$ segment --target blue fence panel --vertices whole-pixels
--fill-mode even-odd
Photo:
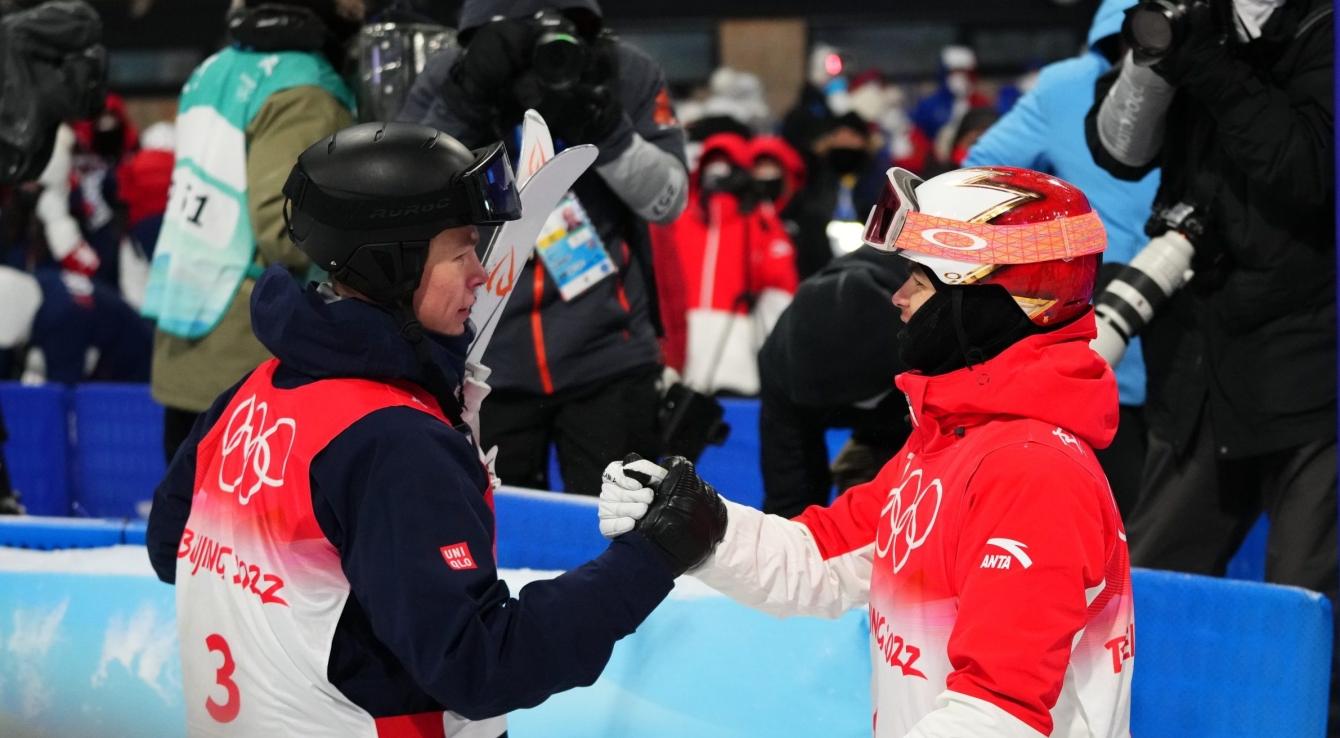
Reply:
[[[724,446],[709,446],[702,455],[698,464],[700,475],[711,483],[725,496],[735,502],[761,509],[763,497],[763,484],[760,461],[759,420],[760,403],[756,400],[742,399],[725,399],[721,401],[725,411],[724,419],[731,427],[729,439]]]
[[[0,517],[0,546],[15,548],[50,550],[74,548],[94,548],[125,544],[145,544],[145,524],[121,520],[75,519],[64,517],[25,517]]]
[[[1266,550],[1269,531],[1269,522],[1264,514],[1256,522],[1234,556],[1227,565],[1225,574],[1227,578],[1261,582],[1265,580],[1265,566]]]
[[[4,453],[13,486],[22,494],[22,502],[34,515],[69,515],[71,502],[68,418],[68,391],[64,385],[22,386],[16,382],[0,382],[0,410],[4,416],[9,439],[4,445]]]
[[[1332,631],[1331,605],[1323,596],[1306,590],[1164,572],[1135,570],[1132,574],[1136,619],[1136,639],[1132,734],[1141,738],[1320,738],[1326,734]]]
[[[597,556],[607,548],[608,542],[598,531],[597,498],[548,492],[503,488],[495,494],[498,563],[501,568],[526,568],[548,570],[571,569]]]
[[[77,489],[74,500],[76,512],[89,516],[142,518],[147,515],[153,492],[165,470],[162,447],[163,408],[152,400],[147,385],[101,384],[80,385],[74,392],[77,456]]]

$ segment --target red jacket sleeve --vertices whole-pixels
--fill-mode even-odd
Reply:
[[[947,680],[948,690],[988,701],[1047,736],[1053,729],[1050,712],[1062,689],[1075,635],[1087,624],[1088,593],[1102,584],[1111,531],[1105,530],[1104,501],[1108,493],[1104,482],[1059,450],[1037,443],[1020,443],[994,451],[984,458],[967,487],[960,537],[951,577],[959,599],[959,613],[947,647],[953,671]]]

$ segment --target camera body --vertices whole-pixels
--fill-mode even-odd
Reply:
[[[665,391],[658,409],[658,417],[664,456],[682,456],[696,463],[707,445],[721,445],[727,440],[731,427],[723,421],[724,409],[714,397],[694,390],[681,382],[675,382]]]
[[[1141,332],[1161,307],[1172,295],[1188,283],[1194,274],[1191,268],[1197,242],[1205,232],[1204,224],[1194,206],[1182,202],[1154,214],[1146,228],[1153,238],[1112,280],[1094,300],[1098,335],[1090,346],[1114,367],[1121,361],[1131,338]]]
[[[1186,39],[1191,23],[1190,17],[1196,6],[1209,7],[1211,0],[1142,0],[1138,4],[1128,10],[1122,28],[1123,39],[1131,47],[1137,61],[1147,66],[1158,62],[1165,58]]]
[[[532,53],[532,67],[539,80],[548,87],[555,90],[568,90],[579,82],[588,62],[590,51],[589,44],[581,34],[576,23],[565,15],[552,10],[537,12],[531,21],[538,28],[539,34]]]

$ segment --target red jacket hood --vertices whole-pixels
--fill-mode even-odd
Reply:
[[[785,171],[785,175],[792,189],[797,193],[803,188],[807,177],[807,170],[803,160],[799,153],[781,138],[776,136],[757,136],[749,142],[750,160],[751,165],[757,162],[759,158],[768,157],[777,160]],[[786,207],[787,200],[776,203],[776,209],[780,211]]]
[[[1057,330],[1025,338],[984,364],[932,377],[914,371],[897,376],[896,385],[906,394],[911,408],[914,433],[928,433],[927,446],[933,446],[937,438],[951,436],[959,426],[969,430],[995,420],[1030,419],[1057,426],[1084,439],[1092,448],[1101,449],[1110,445],[1118,425],[1118,392],[1113,370],[1088,344],[1096,335],[1096,325],[1092,308],[1072,323]]]

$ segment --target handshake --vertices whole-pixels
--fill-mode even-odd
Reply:
[[[661,466],[632,454],[623,461],[609,464],[604,473],[599,505],[600,530],[605,537],[614,538],[634,530],[646,537],[661,554],[676,577],[702,564],[726,535],[727,512],[724,502],[714,489],[698,476],[691,462],[680,456],[669,457]]]

